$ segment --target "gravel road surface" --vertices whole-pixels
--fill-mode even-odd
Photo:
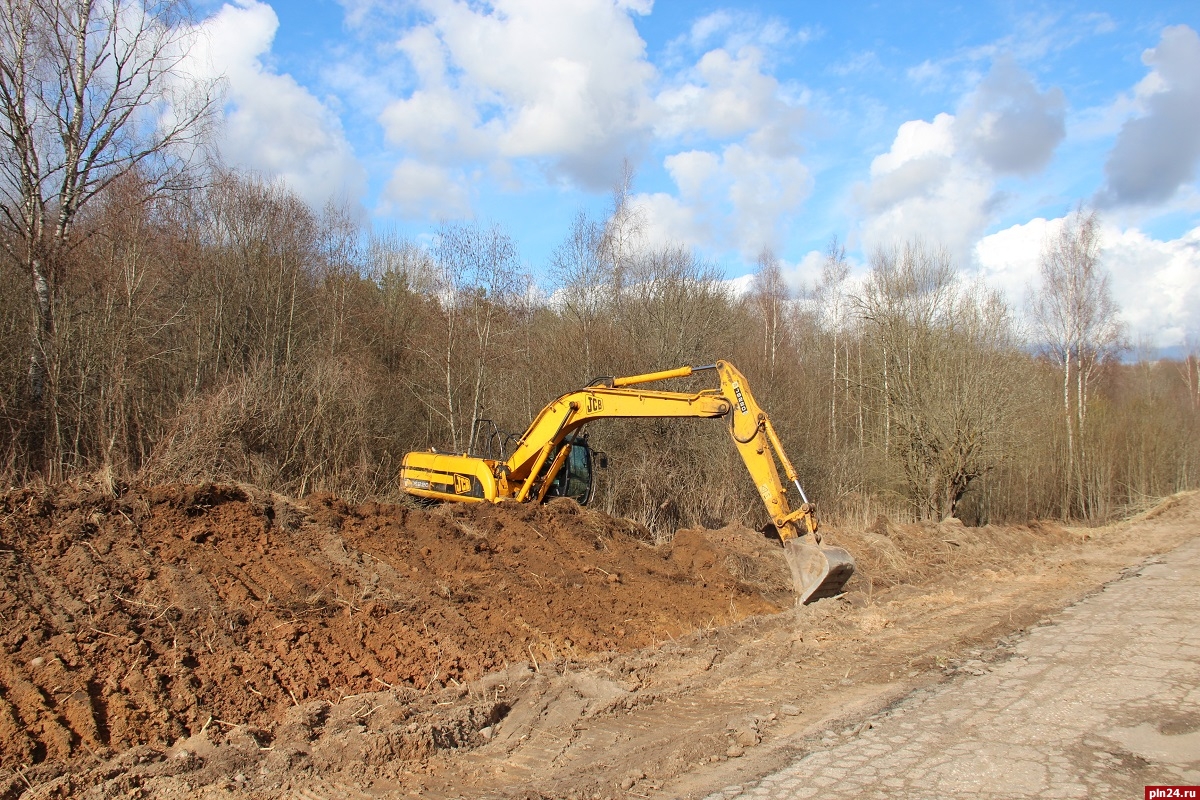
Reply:
[[[1200,539],[1196,539],[1148,562],[1027,633],[1006,662],[971,665],[952,681],[915,693],[851,731],[829,732],[821,745],[781,771],[710,794],[710,799],[738,797],[791,798],[1142,798],[1146,785],[1200,785]]]

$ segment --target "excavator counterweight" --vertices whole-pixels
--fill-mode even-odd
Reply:
[[[685,367],[634,376],[601,379],[584,388],[559,397],[541,410],[505,460],[430,452],[410,452],[404,458],[400,476],[401,488],[411,495],[428,499],[465,502],[503,501],[541,502],[550,497],[568,496],[585,505],[592,496],[592,455],[580,429],[591,420],[618,418],[722,418],[781,539],[799,601],[807,603],[838,594],[854,572],[854,562],[847,550],[821,545],[815,509],[803,492],[796,470],[788,458],[767,414],[758,406],[742,374],[726,361],[707,366]],[[720,376],[720,388],[689,393],[640,389],[643,384],[687,376],[710,369]],[[788,488],[780,478],[777,460],[801,501],[794,511],[788,500]]]

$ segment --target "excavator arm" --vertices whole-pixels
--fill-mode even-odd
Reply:
[[[725,361],[706,367],[687,367],[635,376],[600,379],[589,386],[561,396],[541,410],[505,461],[434,453],[408,453],[401,472],[402,487],[411,494],[438,499],[497,502],[505,499],[540,502],[569,462],[578,430],[592,420],[619,418],[725,418],[731,436],[780,537],[800,600],[807,603],[839,593],[853,572],[853,560],[844,549],[820,546],[814,506],[808,502],[795,471],[768,417],[755,400],[743,375]],[[641,389],[640,384],[688,376],[703,370],[715,370],[720,378],[720,388],[688,393]],[[788,500],[788,490],[780,478],[777,461],[789,482],[796,489],[800,503],[794,510]]]

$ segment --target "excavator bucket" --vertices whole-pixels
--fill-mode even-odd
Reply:
[[[854,572],[854,561],[848,552],[841,548],[814,544],[810,536],[789,538],[784,543],[784,555],[792,573],[794,583],[800,602],[806,604],[839,594]]]

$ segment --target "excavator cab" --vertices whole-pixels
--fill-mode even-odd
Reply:
[[[594,493],[593,470],[593,455],[585,436],[581,436],[564,442],[562,446],[570,448],[562,467],[554,478],[546,497],[570,497],[581,505],[587,505]],[[602,454],[598,454],[599,466],[604,467],[606,460]]]

